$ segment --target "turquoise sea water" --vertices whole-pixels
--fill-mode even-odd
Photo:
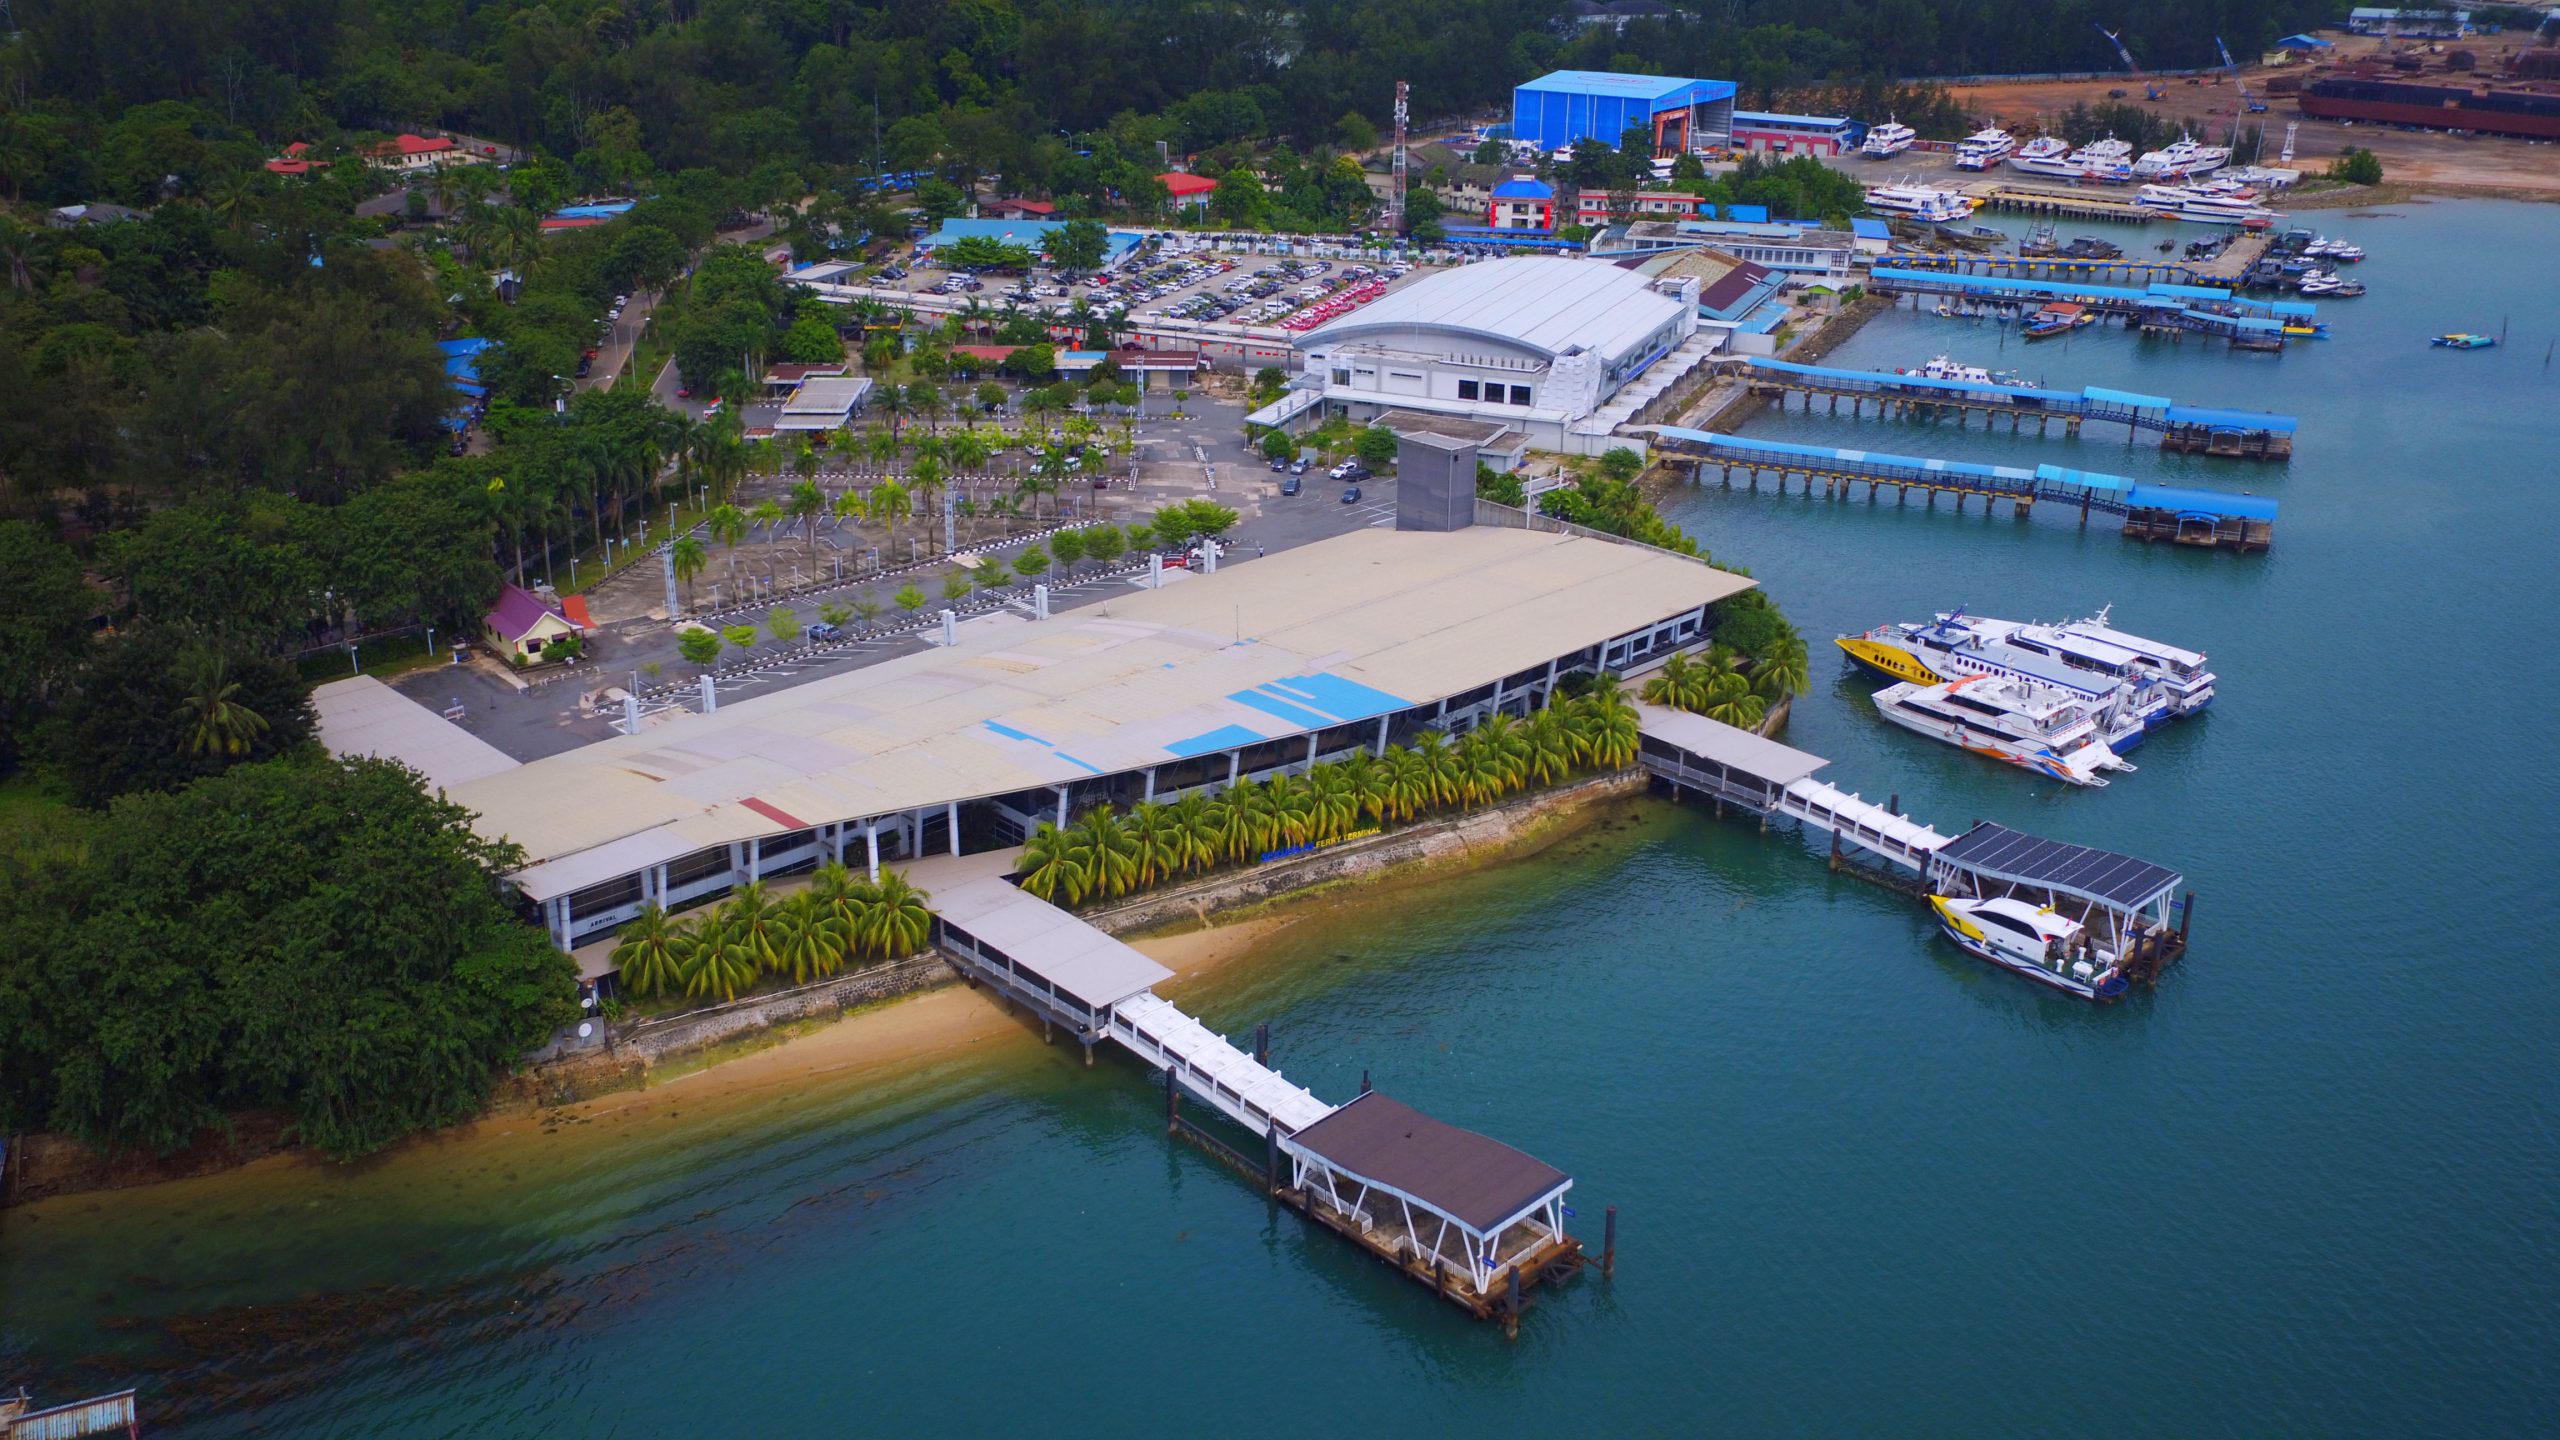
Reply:
[[[1826,657],[1786,739],[1833,760],[1826,776],[1952,830],[1979,816],[2178,866],[2198,893],[2195,951],[2156,991],[2098,1010],[1995,973],[1944,945],[1909,901],[1828,873],[1806,841],[1649,802],[1539,861],[1445,882],[1292,933],[1278,957],[1181,997],[1233,1035],[1271,1020],[1277,1063],[1327,1096],[1348,1097],[1365,1066],[1389,1093],[1527,1148],[1573,1173],[1582,1233],[1622,1208],[1621,1271],[1554,1293],[1506,1344],[1162,1137],[1159,1103],[1134,1064],[1096,1068],[1019,1036],[906,1078],[438,1157],[81,1199],[0,1218],[0,1373],[55,1395],[138,1378],[183,1435],[1094,1434],[1514,1431],[1640,1434],[2528,1435],[2560,1426],[2560,1108],[2551,660],[2560,376],[2543,358],[2560,329],[2560,209],[2466,202],[2316,219],[2369,248],[2369,297],[2324,305],[2339,337],[2274,358],[2090,332],[2050,346],[1905,311],[1873,323],[1834,358],[1875,367],[1956,359],[2302,417],[2290,467],[2163,456],[2103,433],[2079,442],[1774,414],[1751,433],[1882,450],[2090,468],[2281,497],[2275,551],[2245,558],[2128,543],[2105,527],[1704,489],[1670,507],[1719,557],[1750,566],[1813,640],[1961,602],[1998,615],[2060,617],[2112,602],[2124,627],[2209,650],[2223,686],[2212,713],[2156,737],[2106,791],[2065,791],[1889,728]],[[2512,324],[2508,346],[2481,354],[2429,350],[2426,335]]]

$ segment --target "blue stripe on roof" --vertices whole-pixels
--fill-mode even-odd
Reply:
[[[2165,416],[2171,422],[2222,428],[2292,434],[2298,426],[2294,417],[2277,414],[2181,405],[2171,405]]]
[[[1277,717],[1302,730],[1322,729],[1336,722],[1329,717],[1256,690],[1247,690],[1234,693],[1228,697],[1232,701]]]
[[[2134,508],[2163,510],[2272,521],[2277,517],[2278,505],[2274,498],[2138,483],[2127,492],[2126,503]]]
[[[1059,758],[1086,770],[1090,773],[1098,775],[1106,773],[1102,768],[1089,762],[1060,750],[1052,750]]]
[[[2045,464],[2036,467],[2035,476],[2041,482],[2078,486],[2097,491],[2120,492],[2131,488],[2134,482],[2124,477],[2098,472],[2090,472]]]
[[[1043,745],[1050,743],[1037,736],[992,720],[982,721],[985,728],[1007,738]]]
[[[1260,742],[1267,737],[1240,725],[1230,724],[1198,735],[1171,742],[1164,747],[1169,753],[1186,758],[1238,748]]]
[[[1417,702],[1329,673],[1282,677],[1262,689],[1302,700],[1340,720],[1368,718],[1400,709],[1412,708]]]

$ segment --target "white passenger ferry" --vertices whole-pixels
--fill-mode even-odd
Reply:
[[[1972,214],[1975,205],[1971,198],[1955,191],[1900,182],[1871,187],[1866,192],[1867,204],[1879,211],[1933,223],[1961,222]]]
[[[2205,175],[2228,164],[2231,158],[2230,149],[2202,144],[2189,137],[2182,138],[2161,149],[2144,153],[2133,164],[2133,174],[2138,179],[2154,181],[2181,181]]]
[[[1859,152],[1868,158],[1877,159],[1891,158],[1910,149],[1917,139],[1916,131],[1909,127],[1891,120],[1868,130]]]
[[[2091,705],[2079,695],[2015,678],[1985,673],[1935,685],[1896,683],[1873,697],[1881,714],[1893,723],[1943,742],[2077,786],[2104,786],[2103,771],[2134,769],[2107,745]]]
[[[1956,168],[1977,171],[1991,170],[2016,149],[2016,142],[2009,133],[1994,126],[1978,131],[1958,144],[1955,162]]]
[[[2075,666],[2050,653],[1983,638],[1959,618],[1942,617],[1925,624],[1901,623],[1878,626],[1860,635],[1839,637],[1835,642],[1863,667],[1894,680],[1928,685],[1982,675],[2013,678],[2074,696],[2087,705],[2108,748],[2121,756],[2139,745],[2150,731],[2176,716],[2169,687],[2146,676],[2116,674]]]

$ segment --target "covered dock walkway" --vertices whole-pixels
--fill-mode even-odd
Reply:
[[[1830,413],[1837,414],[1840,400],[1849,399],[1855,417],[1872,401],[1884,416],[1932,418],[1953,413],[1961,426],[1970,414],[1984,414],[1987,428],[2005,414],[2015,434],[2027,419],[2035,419],[2041,436],[2058,420],[2066,436],[2076,436],[2088,421],[2122,425],[2130,431],[2158,433],[2164,449],[2267,460],[2289,460],[2298,421],[2287,415],[2180,405],[2172,398],[2086,385],[2075,390],[1801,364],[1759,357],[1739,360],[1752,391],[1777,396],[1804,394],[1808,409],[1815,397],[1828,397]]]
[[[2325,334],[2313,302],[2257,299],[2242,296],[2225,287],[2154,283],[2139,288],[2072,281],[1957,274],[1881,265],[1870,271],[1871,286],[1886,296],[1938,297],[1961,304],[1966,314],[1989,313],[2007,318],[2047,303],[2068,302],[2151,333],[2180,332],[2216,335],[2240,344],[2281,343],[2287,337]]]
[[[1939,494],[1953,495],[1958,513],[1976,496],[1990,506],[2005,500],[2022,519],[2039,500],[2075,507],[2084,526],[2093,512],[2122,517],[2126,537],[2247,551],[2271,546],[2277,503],[2268,497],[2142,484],[2120,476],[2051,465],[2024,468],[1797,444],[1667,426],[1654,426],[1654,453],[1665,460],[1689,460],[1692,483],[1702,482],[1705,465],[1716,464],[1728,489],[1738,469],[1756,491],[1762,473],[1772,474],[1782,495],[1790,475],[1803,475],[1808,497],[1818,481],[1825,498],[1849,498],[1857,484],[1865,483],[1870,503],[1889,485],[1903,502],[1916,489],[1934,506]]]

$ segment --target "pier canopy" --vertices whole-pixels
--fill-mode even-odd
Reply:
[[[2126,504],[2134,509],[2170,512],[2181,515],[2217,519],[2240,519],[2273,522],[2278,513],[2278,502],[2270,497],[2201,490],[2152,484],[2135,484],[2126,493]]]
[[[1674,785],[1764,812],[1774,808],[1786,787],[1828,764],[1825,759],[1702,715],[1641,701],[1636,706],[1639,723],[1639,758],[1646,771]]]
[[[1978,881],[2029,886],[2068,895],[2126,913],[2140,912],[2166,898],[2182,880],[2178,873],[2148,861],[2086,846],[2041,838],[1985,821],[1937,849],[1936,865],[1966,871]]]
[[[1372,1232],[1392,1231],[1415,1252],[1465,1272],[1479,1292],[1490,1289],[1503,1267],[1542,1252],[1562,1237],[1561,1199],[1573,1182],[1563,1172],[1507,1145],[1429,1116],[1373,1090],[1357,1097],[1281,1144],[1295,1162],[1298,1184]]]
[[[931,901],[938,941],[999,972],[1015,985],[1033,992],[1031,999],[1083,1030],[1117,1004],[1145,992],[1173,972],[1091,925],[1024,892],[1003,878],[989,877],[936,892]]]
[[[2279,414],[2183,405],[2169,405],[2165,418],[2172,424],[2246,433],[2260,431],[2291,434],[2298,428],[2294,417]]]

